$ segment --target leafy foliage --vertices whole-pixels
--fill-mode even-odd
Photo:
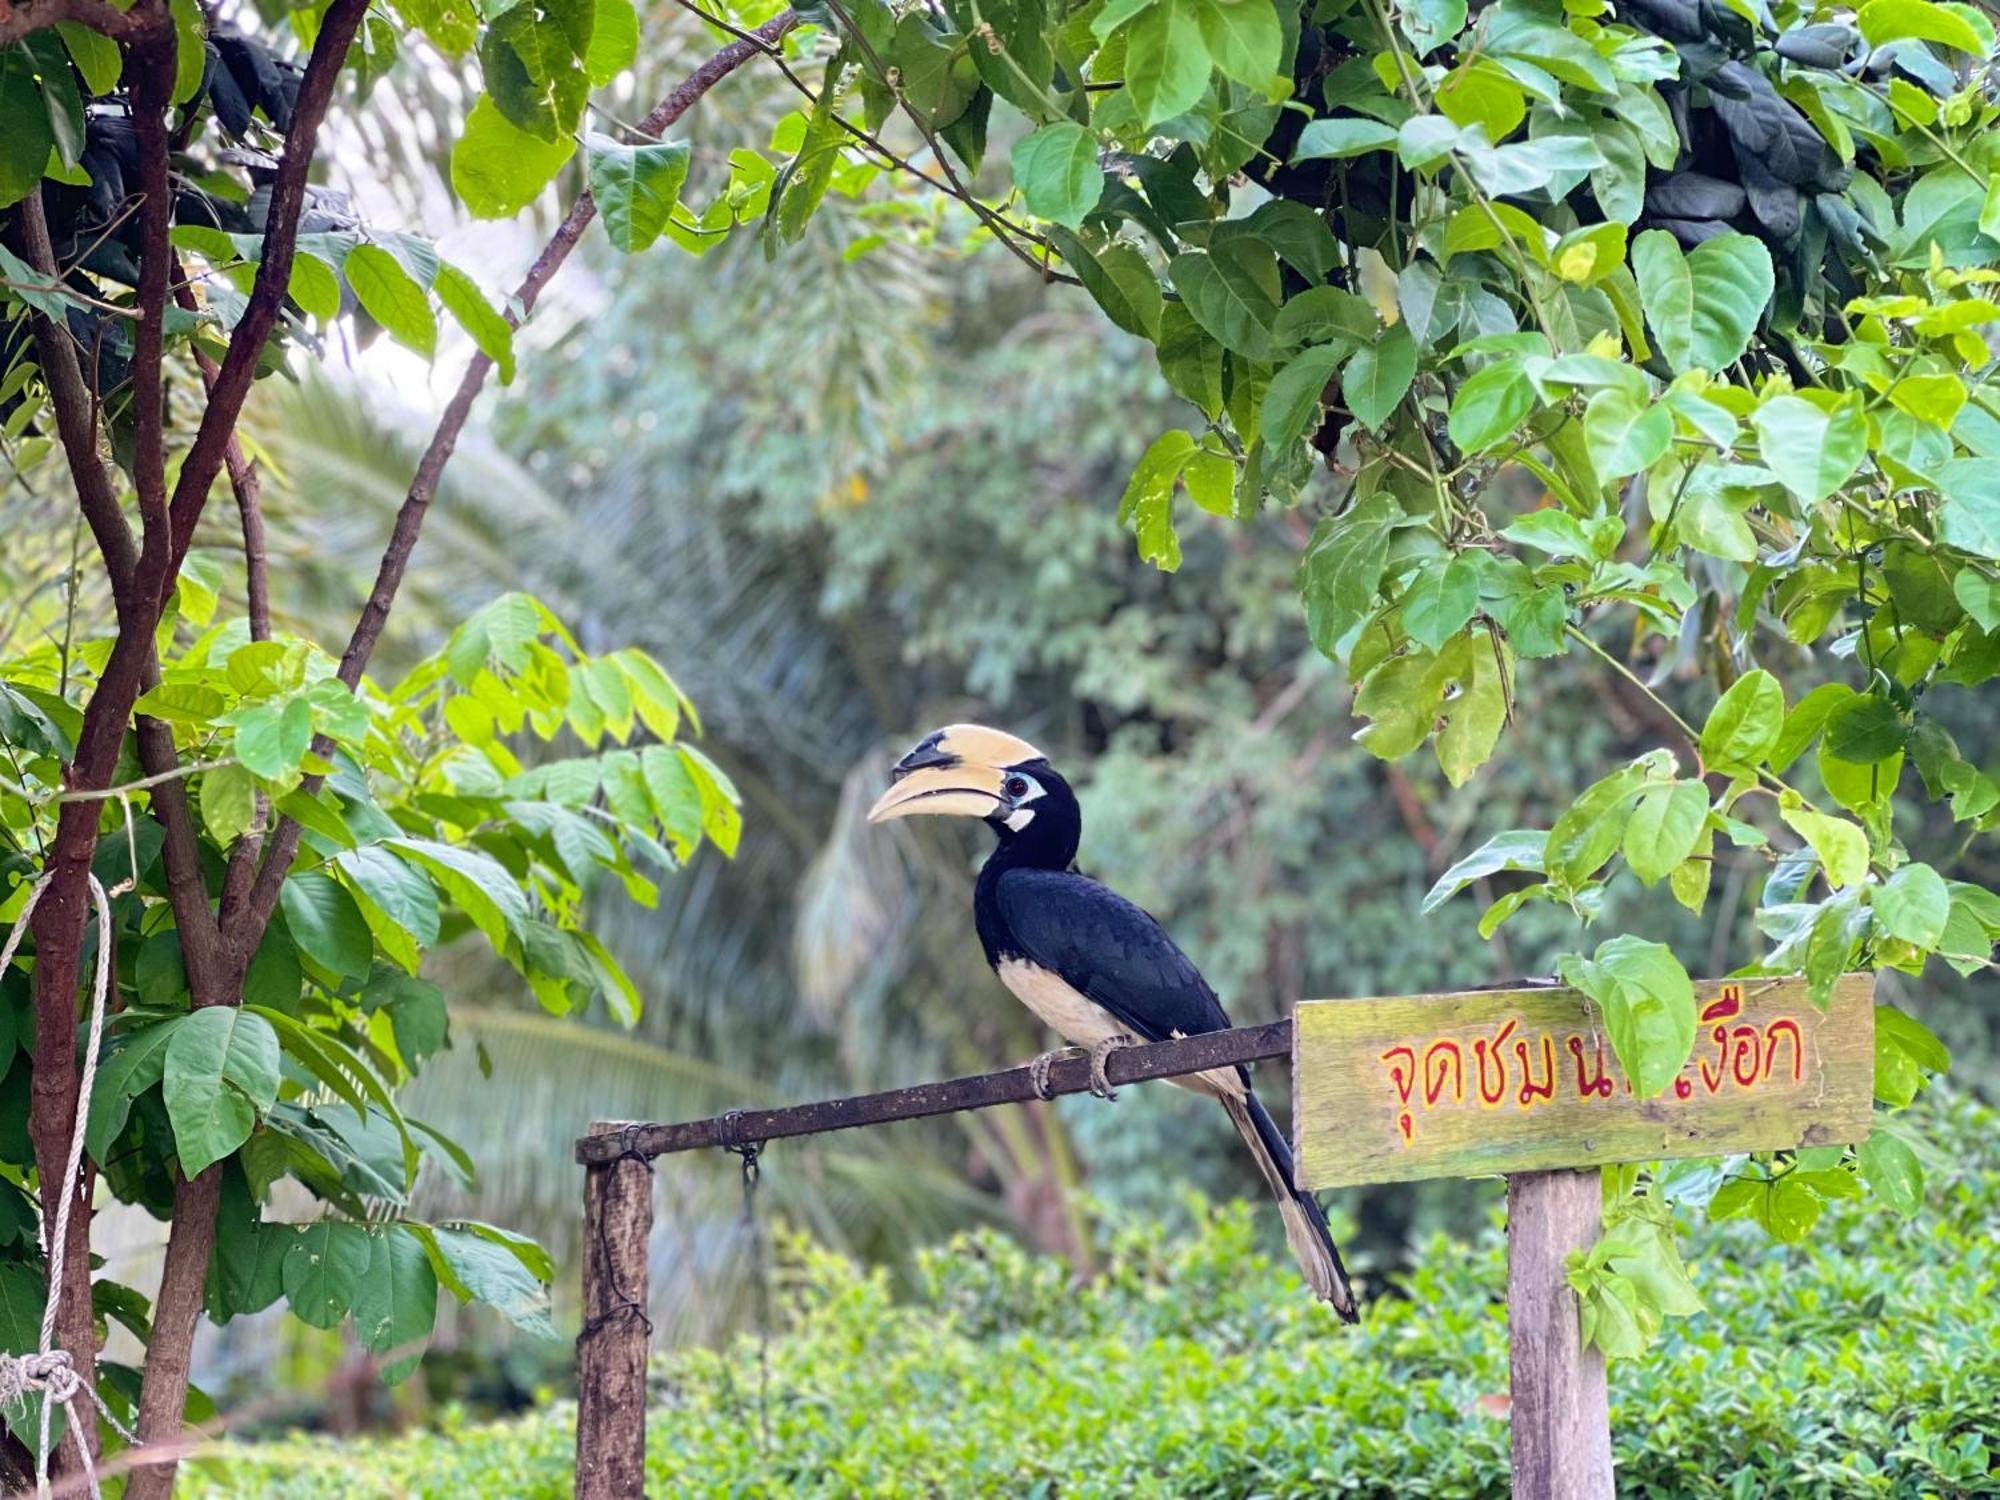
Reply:
[[[928,1255],[922,1292],[898,1302],[882,1275],[800,1242],[789,1253],[785,1328],[770,1345],[769,1448],[761,1441],[756,1342],[670,1357],[658,1367],[674,1399],[649,1425],[649,1483],[678,1493],[778,1486],[803,1496],[914,1487],[961,1494],[1049,1485],[1077,1495],[1226,1493],[1399,1495],[1423,1488],[1480,1496],[1508,1493],[1505,1327],[1492,1310],[1505,1285],[1497,1225],[1475,1251],[1436,1236],[1396,1299],[1380,1303],[1352,1334],[1331,1328],[1288,1270],[1257,1254],[1248,1206],[1213,1211],[1194,1205],[1195,1231],[1173,1238],[1151,1224],[1121,1229],[1105,1276],[1080,1290],[1067,1267],[988,1235]],[[1989,1112],[1947,1104],[1937,1133],[1985,1146],[1960,1164],[1937,1212],[1921,1226],[1891,1225],[1837,1204],[1814,1247],[1773,1255],[1759,1237],[1725,1226],[1699,1234],[1692,1280],[1715,1318],[1664,1332],[1656,1360],[1617,1365],[1612,1378],[1612,1427],[1621,1494],[1686,1496],[1976,1493],[1989,1482],[2000,1389],[1989,1300],[1958,1295],[1969,1280],[1991,1276],[1999,1214]],[[537,1496],[565,1494],[573,1451],[568,1407],[512,1423],[339,1448],[305,1438],[227,1450],[204,1462],[199,1495],[249,1488],[311,1500],[425,1486]],[[1597,1257],[1629,1262],[1649,1221],[1634,1217],[1611,1227]]]

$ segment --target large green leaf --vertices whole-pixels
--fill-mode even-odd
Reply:
[[[472,217],[486,219],[510,218],[536,200],[574,153],[575,141],[567,134],[549,142],[518,128],[504,116],[490,98],[482,95],[473,105],[451,154],[451,184]]]
[[[364,310],[398,342],[430,359],[435,353],[437,333],[436,315],[426,292],[395,255],[382,246],[365,243],[351,249],[343,266],[347,281]]]
[[[163,1078],[167,1045],[176,1027],[186,1018],[177,1017],[114,1035],[106,1043],[93,1089],[86,1132],[86,1149],[102,1166],[114,1141],[123,1129],[134,1098]]]
[[[1208,89],[1212,63],[1200,18],[1201,6],[1222,0],[1153,0],[1126,27],[1124,82],[1143,124],[1149,127],[1191,109]]]
[[[1938,533],[1941,540],[1970,554],[2000,561],[2000,464],[1988,459],[1955,459],[1939,467],[1935,481],[1944,501],[1939,513]],[[1961,580],[1970,574],[1961,572]]]
[[[281,890],[281,903],[288,928],[302,954],[337,976],[358,979],[367,977],[373,965],[374,939],[366,920],[353,898],[333,877],[319,871],[305,871],[288,878]]]
[[[1829,496],[1852,476],[1867,452],[1868,424],[1858,405],[1846,401],[1829,411],[1803,397],[1784,394],[1766,402],[1752,414],[1762,461],[1796,497],[1813,505]]]
[[[1261,415],[1261,434],[1268,447],[1281,452],[1318,428],[1326,388],[1351,348],[1345,343],[1316,345],[1303,351],[1276,373],[1266,390]]]
[[[39,185],[55,141],[50,118],[37,77],[37,63],[24,42],[0,48],[0,209],[25,197]]]
[[[1871,890],[1870,901],[1879,928],[1889,936],[1925,949],[1935,948],[1941,939],[1953,904],[1947,882],[1928,864],[1912,863],[1897,870],[1885,881]]]
[[[1638,1097],[1649,1098],[1662,1093],[1686,1064],[1693,1047],[1697,1023],[1694,991],[1685,970],[1665,945],[1622,934],[1600,945],[1592,959],[1566,955],[1558,965],[1564,980],[1582,991],[1602,1009],[1612,1046]]]
[[[1653,331],[1661,354],[1676,373],[1691,369],[1720,371],[1742,356],[1758,320],[1774,292],[1774,272],[1770,255],[1760,239],[1734,232],[1716,236],[1685,256],[1671,234],[1661,230],[1646,230],[1633,241],[1630,256],[1648,324]]]
[[[1075,229],[1100,200],[1106,179],[1099,163],[1097,141],[1090,131],[1072,121],[1059,119],[1018,140],[1012,151],[1013,179],[1032,214]]]
[[[295,1315],[314,1328],[334,1328],[355,1304],[369,1278],[372,1259],[371,1232],[361,1225],[328,1219],[302,1227],[287,1249],[282,1264],[282,1288]]]
[[[1412,385],[1417,363],[1417,348],[1407,325],[1399,321],[1384,332],[1374,343],[1359,347],[1341,370],[1342,393],[1352,414],[1372,430],[1379,431]]]
[[[414,1365],[435,1324],[438,1284],[424,1244],[408,1229],[393,1224],[368,1236],[370,1259],[365,1273],[352,1293],[351,1304],[356,1333],[364,1348],[377,1355],[402,1350],[402,1356],[383,1373],[391,1383],[402,1378]]]
[[[1735,775],[1753,774],[1776,744],[1784,723],[1785,706],[1782,687],[1770,673],[1759,668],[1741,676],[1715,704],[1701,732],[1699,745],[1705,769]]]
[[[424,867],[499,952],[508,953],[511,944],[521,942],[528,919],[528,907],[519,885],[495,859],[476,849],[413,838],[396,838],[384,841],[391,848]]]
[[[1674,870],[1694,852],[1708,816],[1708,798],[1700,782],[1679,782],[1649,787],[1638,799],[1625,828],[1621,846],[1628,865],[1643,883],[1651,885]]]
[[[1593,469],[1603,481],[1617,480],[1645,469],[1664,456],[1672,442],[1673,424],[1669,410],[1623,388],[1611,387],[1594,392],[1584,411],[1584,436]]]
[[[1482,452],[1512,435],[1536,406],[1537,396],[1518,359],[1504,359],[1481,368],[1459,387],[1451,403],[1447,432],[1454,444],[1468,454]]]
[[[1280,280],[1276,258],[1263,242],[1238,239],[1217,246],[1213,254],[1189,252],[1175,257],[1169,267],[1175,288],[1198,323],[1226,349],[1260,363],[1269,363],[1274,355],[1273,326],[1279,310]]]
[[[555,1335],[549,1318],[547,1289],[525,1262],[525,1252],[510,1243],[498,1241],[477,1231],[438,1227],[426,1235],[433,1268],[441,1282],[463,1300],[476,1300],[494,1308],[518,1327],[547,1339]]]
[[[623,253],[636,253],[651,247],[666,226],[687,175],[692,147],[685,141],[628,145],[594,132],[586,138],[587,172],[593,197],[613,246]]]
[[[1258,91],[1268,88],[1280,68],[1284,43],[1283,30],[1276,6],[1269,0],[1207,0],[1196,8],[1200,31],[1215,70]]]
[[[248,1138],[258,1116],[274,1102],[280,1076],[280,1049],[275,1030],[260,1015],[231,1006],[213,1006],[195,1012],[176,1024],[166,1045],[163,1073],[163,1099],[172,1125],[182,1173],[191,1177],[235,1150]]]

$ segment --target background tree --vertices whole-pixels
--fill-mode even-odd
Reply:
[[[506,594],[462,621],[443,649],[385,689],[364,678],[445,463],[489,370],[513,377],[512,331],[596,211],[583,194],[503,315],[423,238],[366,225],[340,196],[310,187],[315,148],[337,91],[365,87],[396,35],[353,0],[292,17],[308,46],[301,65],[264,37],[217,29],[194,7],[19,6],[0,16],[0,202],[6,203],[6,432],[16,470],[37,473],[55,451],[98,554],[92,578],[23,600],[24,624],[45,627],[0,665],[0,721],[12,773],[0,787],[15,879],[7,901],[33,994],[8,993],[9,1096],[32,1095],[25,1133],[8,1165],[7,1349],[59,1353],[93,1386],[100,1318],[118,1317],[147,1343],[144,1372],[106,1373],[102,1397],[139,1432],[132,1496],[171,1487],[195,1324],[285,1299],[306,1322],[329,1327],[352,1314],[361,1341],[409,1368],[432,1324],[440,1285],[536,1326],[550,1263],[533,1243],[487,1225],[423,1223],[399,1212],[424,1152],[470,1175],[464,1149],[401,1112],[392,1093],[448,1036],[441,994],[415,976],[422,951],[462,927],[480,931],[550,1009],[638,1009],[634,987],[580,920],[581,884],[603,865],[643,901],[656,891],[634,858],[673,869],[705,839],[733,849],[740,822],[727,778],[676,733],[693,708],[649,655],[590,652],[526,595]],[[403,499],[375,584],[339,660],[274,627],[259,475],[235,432],[253,380],[362,313],[422,354],[434,351],[441,307],[479,348]],[[171,1219],[158,1297],[91,1280],[89,1213],[99,1174],[113,1193]],[[188,560],[211,488],[225,469],[240,512],[244,617],[215,620],[217,591]],[[571,18],[568,77],[609,79],[632,62],[637,21],[611,5],[594,54],[591,17]],[[30,1393],[6,1413],[15,1478],[46,1465],[44,1398]],[[662,129],[756,49],[743,42],[712,56],[646,118]],[[525,770],[499,736],[567,731],[595,753]],[[282,1177],[295,1178],[326,1210],[309,1224],[264,1221],[261,1205]],[[67,1433],[84,1463],[101,1440],[94,1420]],[[442,13],[428,17],[448,48],[471,43]],[[497,193],[511,181],[505,162],[482,179]],[[95,979],[83,960],[94,915]],[[110,1041],[98,1040],[116,986]]]

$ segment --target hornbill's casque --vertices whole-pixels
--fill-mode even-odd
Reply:
[[[896,765],[891,786],[869,812],[871,823],[920,813],[978,817],[994,830],[999,842],[976,881],[975,923],[989,963],[1009,990],[1065,1041],[1090,1051],[1093,1093],[1114,1097],[1104,1070],[1107,1057],[1120,1046],[1227,1029],[1231,1022],[1198,970],[1147,912],[1072,868],[1080,837],[1080,811],[1073,791],[1036,748],[1009,733],[963,723],[932,732]],[[1279,1204],[1289,1244],[1312,1290],[1351,1322],[1356,1316],[1353,1294],[1323,1213],[1315,1198],[1294,1186],[1289,1145],[1250,1086],[1246,1070],[1235,1066],[1176,1078],[1171,1082],[1221,1101]],[[1056,1053],[1035,1059],[1036,1086],[1046,1095],[1048,1067]]]

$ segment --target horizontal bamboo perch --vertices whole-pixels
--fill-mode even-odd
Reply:
[[[576,1142],[575,1160],[590,1167],[634,1155],[645,1158],[712,1147],[729,1147],[1037,1099],[1029,1065],[996,1072],[797,1106],[733,1111],[721,1116],[678,1124],[633,1124],[611,1133],[587,1135]],[[1291,1055],[1293,1028],[1290,1019],[1156,1043],[1136,1045],[1111,1053],[1105,1071],[1113,1085],[1188,1074],[1214,1068]],[[1051,1094],[1085,1093],[1089,1085],[1089,1060],[1080,1055],[1055,1061],[1048,1074]]]

